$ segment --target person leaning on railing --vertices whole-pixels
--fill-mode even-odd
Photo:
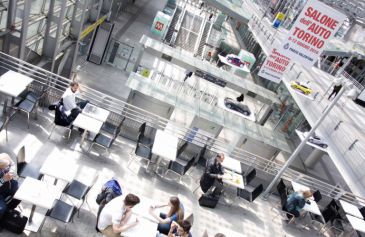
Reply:
[[[1,153],[0,156],[0,223],[3,216],[8,209],[14,209],[20,202],[19,200],[13,199],[9,202],[8,200],[9,200],[13,197],[16,192],[18,188],[18,183],[14,178],[16,175],[16,170],[14,162],[11,159],[9,155],[5,153]]]

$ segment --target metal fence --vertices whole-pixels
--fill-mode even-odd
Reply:
[[[82,85],[82,98],[88,100],[92,103],[101,106],[111,112],[108,121],[112,123],[117,124],[124,117],[131,121],[139,123],[146,122],[151,127],[159,129],[165,129],[184,141],[188,134],[195,133],[192,129],[184,127],[174,122],[159,116],[118,99],[105,94],[84,85]],[[45,85],[49,87],[49,91],[46,102],[53,103],[60,99],[62,94],[69,84],[70,80],[8,55],[0,52],[0,67],[9,70],[17,71],[34,79],[32,86],[35,90],[40,85]],[[320,190],[323,195],[334,198],[340,198],[353,203],[365,205],[365,199],[332,185],[306,175],[291,169],[287,169],[283,176],[283,178],[289,181],[294,181],[303,184],[314,190]],[[283,165],[246,151],[240,148],[236,147],[229,156],[238,160],[247,166],[251,166],[264,173],[271,179]],[[230,144],[223,140],[208,136],[198,132],[193,140],[202,147],[207,146],[208,149],[215,152],[220,152],[225,151]]]

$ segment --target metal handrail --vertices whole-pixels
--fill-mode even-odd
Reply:
[[[174,134],[182,140],[186,140],[187,135],[194,131],[189,128],[183,127],[175,122],[159,116],[121,100],[110,96],[82,84],[82,97],[111,111],[111,114],[108,119],[114,122],[122,117],[126,117],[134,121],[142,122],[146,122],[153,127],[162,129],[164,128],[168,131]],[[34,79],[36,83],[49,86],[52,91],[49,96],[53,96],[49,100],[57,101],[61,96],[63,92],[68,86],[71,80],[60,76],[6,54],[0,52],[0,67],[10,70],[17,71]],[[288,169],[282,177],[290,181],[295,181],[306,185],[315,190],[320,190],[323,195],[344,199],[355,204],[360,204],[365,205],[365,199],[355,195],[340,188],[317,179],[301,173],[292,169]],[[282,165],[244,150],[241,148],[235,147],[229,156],[238,160],[248,166],[251,166],[269,175],[275,175],[280,169]],[[213,151],[218,152],[225,151],[229,145],[226,141],[203,134],[198,131],[195,136],[194,140],[202,146],[209,145],[208,148]]]

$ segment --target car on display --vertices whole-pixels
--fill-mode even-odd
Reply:
[[[291,87],[296,90],[306,95],[308,95],[312,93],[312,89],[308,87],[302,83],[301,83],[297,81],[293,81],[292,83],[291,81]]]
[[[232,99],[227,97],[227,98],[224,99],[224,104],[226,107],[227,108],[240,113],[246,116],[250,116],[251,112],[248,106]]]
[[[242,68],[245,66],[245,63],[241,61],[237,55],[232,54],[228,54],[226,57],[228,63],[229,63]]]
[[[308,139],[308,143],[309,142],[313,144],[323,148],[327,148],[328,146],[328,144],[321,139],[318,135],[314,134]],[[307,132],[305,132],[304,135],[305,136],[309,133]]]

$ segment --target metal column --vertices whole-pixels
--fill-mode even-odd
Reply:
[[[25,51],[27,36],[29,24],[29,18],[31,5],[31,1],[24,1],[24,6],[22,24],[20,39],[19,45],[18,58],[22,60],[25,60],[24,55],[25,57]]]

